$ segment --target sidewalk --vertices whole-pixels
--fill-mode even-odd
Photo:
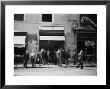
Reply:
[[[38,63],[34,68],[30,67],[33,65],[29,64],[28,67],[29,68],[24,68],[23,65],[18,65],[18,67],[14,69],[14,76],[97,76],[97,67],[85,67],[85,65],[83,69],[77,68],[76,69],[76,65],[71,65],[73,64],[67,65],[63,64],[62,67],[60,67],[57,65],[43,65],[39,66]]]
[[[57,65],[51,65],[45,64],[47,65],[40,64],[42,65],[36,64],[34,68],[51,68],[60,67]],[[78,65],[75,65],[72,63],[67,65],[63,64],[62,63],[62,67],[66,68],[69,67],[76,67]],[[83,67],[96,67],[95,64],[90,65],[92,64],[85,64],[84,62]],[[24,68],[23,64],[18,64],[17,66],[15,65],[14,64],[14,68]],[[28,66],[27,64],[28,68],[32,68],[32,64],[28,64]]]

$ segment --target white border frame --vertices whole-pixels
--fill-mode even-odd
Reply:
[[[6,5],[5,12],[5,33],[5,59],[5,77],[6,85],[106,85],[106,5],[57,5],[47,5],[49,6],[43,5],[22,5],[23,6],[17,5]],[[56,13],[65,14],[97,14],[97,76],[50,76],[14,76],[14,55],[14,50],[11,49],[14,49],[14,44],[13,40],[14,32],[14,21],[13,16],[14,18],[14,13],[25,13],[23,14],[30,13],[34,14],[43,13],[51,13],[58,14]]]

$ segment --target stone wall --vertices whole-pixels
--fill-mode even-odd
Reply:
[[[23,21],[15,21],[14,24],[14,31],[21,32],[27,32],[27,33],[32,35],[35,34],[36,34],[36,35],[38,39],[38,46],[39,44],[39,26],[63,26],[64,28],[64,35],[66,39],[65,42],[65,46],[64,46],[66,50],[70,50],[70,55],[72,60],[73,51],[74,49],[77,53],[77,34],[74,30],[73,32],[73,23],[74,21],[78,21],[78,25],[79,23],[79,15],[77,14],[54,14],[52,18],[52,22],[42,22],[42,15],[40,14],[26,14],[25,16],[25,20]],[[37,48],[36,47],[36,42],[34,41],[31,42],[34,44],[31,44],[28,46],[30,50],[33,49]],[[73,58],[72,62],[74,60]],[[34,47],[36,48],[33,48]]]
[[[79,25],[79,15],[78,14],[70,15],[72,14],[68,15],[67,22],[65,26],[65,31],[66,43],[65,48],[66,50],[70,50],[71,62],[72,62],[77,59],[73,59],[73,52],[75,51],[77,54],[77,33],[78,32],[74,31],[73,26],[73,22],[76,21],[78,22],[78,27]]]

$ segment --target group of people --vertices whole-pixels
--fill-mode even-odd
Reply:
[[[32,67],[34,67],[34,65],[38,63],[39,65],[43,64],[44,66],[46,64],[51,65],[55,65],[62,66],[62,63],[65,63],[67,66],[68,62],[68,58],[70,58],[70,55],[68,49],[66,52],[64,49],[60,48],[56,51],[51,49],[46,50],[44,49],[39,50],[41,51],[34,52],[34,50],[31,50],[33,51],[29,54],[28,50],[27,49],[25,54],[24,55],[24,59],[23,57],[24,61],[24,67],[28,68],[27,67],[27,63],[30,58],[31,60]]]
[[[65,63],[67,65],[68,64],[68,60],[70,57],[70,55],[69,50],[65,51],[65,50],[61,48],[62,49],[58,49],[58,51],[56,53],[58,66],[62,66],[62,63]]]
[[[49,49],[48,50],[42,49],[39,51],[38,50],[36,54],[32,49],[32,53],[31,51],[30,55],[27,49],[26,52],[24,55],[24,67],[28,68],[27,67],[27,63],[30,58],[31,60],[32,67],[33,67],[37,64],[42,65],[40,64],[46,65],[44,64],[53,65],[57,65],[61,67],[62,67],[63,62],[65,65],[68,65],[68,59],[70,58],[70,54],[69,50],[65,51],[65,50],[61,48],[60,47],[57,51]],[[78,57],[79,65],[78,63],[77,68],[81,67],[82,70],[83,68],[83,51],[82,50],[78,53]]]

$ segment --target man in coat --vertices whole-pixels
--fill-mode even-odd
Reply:
[[[81,67],[82,70],[83,68],[83,51],[81,50],[78,55],[78,59],[79,63],[77,66],[77,68]]]
[[[29,53],[27,49],[26,52],[24,55],[24,67],[27,68],[28,68],[27,65],[27,63],[29,59]]]
[[[35,54],[33,49],[32,52],[30,55],[32,66],[33,67],[34,67],[35,59]]]

